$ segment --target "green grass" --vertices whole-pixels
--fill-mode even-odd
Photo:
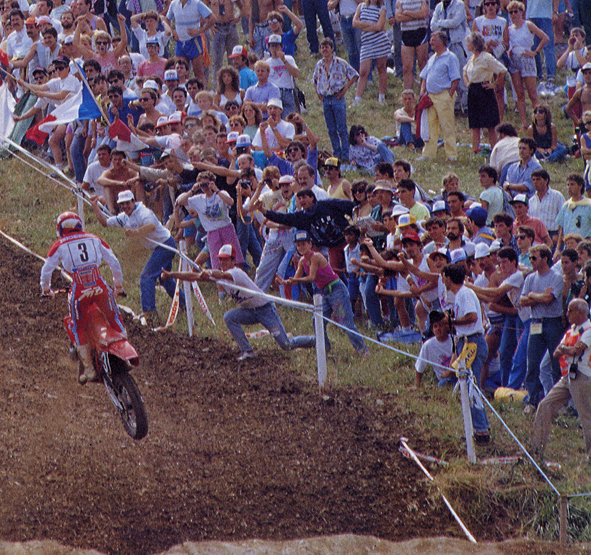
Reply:
[[[555,497],[529,464],[484,467],[468,465],[464,457],[454,458],[449,454],[461,452],[463,431],[459,401],[447,391],[436,390],[434,378],[427,375],[420,392],[408,391],[414,380],[413,359],[370,343],[371,357],[362,359],[357,356],[343,333],[329,325],[329,334],[334,348],[328,358],[328,388],[362,386],[397,396],[399,413],[412,427],[420,438],[437,440],[441,450],[433,455],[450,459],[451,465],[436,472],[438,484],[457,502],[462,499],[473,517],[492,518],[501,509],[516,515],[521,511],[534,515],[531,520],[518,523],[524,533],[533,531],[545,538],[555,538],[557,529]],[[39,175],[14,158],[0,161],[0,201],[2,206],[0,228],[43,256],[55,239],[55,218],[61,211],[75,207],[74,197],[64,188]],[[591,466],[584,462],[584,448],[581,430],[573,417],[561,417],[555,426],[547,453],[548,459],[560,462],[562,470],[552,475],[552,480],[561,491],[568,492],[591,490]],[[414,166],[413,178],[425,189],[439,191],[442,176],[452,170],[459,175],[463,190],[476,197],[479,192],[477,169],[487,160],[472,155],[467,120],[459,119],[458,127],[459,159],[454,165],[443,162],[443,152],[438,162],[427,165],[413,162],[421,154],[395,148],[397,158],[407,158]],[[126,303],[136,312],[140,312],[138,277],[149,253],[140,245],[127,239],[119,229],[104,229],[98,225],[90,209],[86,206],[87,230],[101,236],[110,244],[122,263],[128,297]],[[376,85],[370,83],[364,97],[364,106],[348,112],[348,124],[363,124],[369,133],[378,137],[394,134],[393,112],[399,105],[397,100],[402,88],[401,82],[390,75],[386,106],[378,105]],[[215,328],[195,305],[195,333],[201,337],[216,337],[236,352],[236,347],[225,327],[222,317],[227,305],[218,305],[216,288],[211,284],[202,284],[201,288],[217,323]],[[307,122],[321,138],[320,148],[331,150],[320,106],[309,77],[302,77],[298,81],[308,100]],[[519,439],[527,444],[531,429],[531,420],[522,414],[520,405],[494,405]],[[494,444],[486,452],[486,456],[519,454],[519,449],[491,414]],[[294,370],[306,380],[316,383],[316,359],[314,351],[298,351],[288,355]],[[312,334],[311,316],[290,308],[278,307],[287,330],[295,334]],[[588,523],[591,505],[585,498],[571,502],[577,518],[572,523],[573,536],[580,541],[589,537]],[[546,166],[556,187],[565,193],[565,176],[574,171],[582,172],[582,160],[571,160],[567,164]],[[550,101],[561,141],[569,144],[572,131],[571,122],[562,118],[560,108],[567,98],[559,95]],[[317,59],[309,56],[303,35],[296,58],[303,76],[310,76]],[[170,299],[160,290],[157,294],[158,309],[162,316],[168,313]],[[256,348],[280,351],[270,337],[253,341]],[[185,319],[181,316],[175,332],[187,334]],[[397,346],[400,350],[418,354],[418,346]],[[517,124],[511,99],[507,118]],[[348,172],[347,176],[351,181],[357,177],[355,172]],[[350,90],[348,102],[354,97]]]

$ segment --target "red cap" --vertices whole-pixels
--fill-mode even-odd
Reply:
[[[410,230],[406,232],[405,232],[402,238],[402,241],[407,240],[411,240],[417,243],[421,242],[419,235],[414,231]]]

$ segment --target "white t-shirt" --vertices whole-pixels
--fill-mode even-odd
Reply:
[[[509,285],[513,287],[507,294],[508,297],[513,305],[517,309],[520,320],[524,322],[531,318],[531,307],[523,307],[519,306],[519,301],[524,281],[524,277],[521,271],[516,270],[513,274],[504,280],[500,286]]]
[[[204,193],[192,196],[187,200],[188,208],[198,213],[202,226],[206,232],[212,231],[223,228],[232,223],[229,214],[229,207],[220,197],[217,193],[208,198]]]
[[[83,179],[83,183],[87,183],[94,189],[96,193],[100,196],[104,195],[104,187],[98,184],[97,181],[104,171],[106,171],[112,168],[112,163],[106,168],[102,166],[98,160],[88,165]]]
[[[293,125],[281,119],[276,128],[279,133],[284,137],[292,141],[295,136],[295,129]],[[269,126],[265,131],[266,137],[270,148],[275,149],[279,147],[279,145],[275,137],[274,131]],[[262,144],[260,134],[260,127],[253,138],[252,145],[254,147],[258,147],[262,148]]]
[[[281,89],[294,89],[294,82],[293,78],[289,73],[286,67],[286,63],[279,58],[269,58],[265,60],[270,65],[270,71],[268,81]],[[297,69],[297,64],[292,56],[286,55],[286,60],[291,66],[295,66]]]
[[[425,301],[431,303],[438,298],[438,291],[436,287],[432,289],[421,293],[421,295]],[[425,255],[418,267],[420,271],[427,272],[431,272],[427,262],[427,258]],[[423,279],[418,277],[411,273],[411,278],[418,288],[424,286],[427,282]]]
[[[170,232],[160,222],[154,212],[145,206],[140,202],[136,202],[136,207],[130,217],[122,212],[116,216],[111,217],[107,219],[107,227],[120,227],[128,229],[137,229],[149,224],[153,224],[156,228],[144,237],[140,238],[140,243],[149,250],[154,250],[158,245],[153,243],[148,239],[162,243],[166,242],[171,236]]]
[[[446,340],[442,342],[438,341],[435,337],[428,339],[422,346],[419,353],[418,358],[415,363],[415,370],[419,373],[423,374],[430,364],[431,365],[438,379],[442,379],[442,375],[445,370],[442,366],[449,369],[453,351],[453,345],[451,337],[449,335]]]
[[[241,308],[250,309],[261,307],[270,302],[265,298],[229,287],[223,284],[227,283],[223,280],[219,282],[225,290]],[[233,283],[239,286],[265,294],[249,277],[243,270],[237,267],[235,267],[227,271],[227,272],[231,274],[233,279]]]
[[[458,319],[470,313],[476,313],[477,319],[473,324],[461,325],[455,324],[456,332],[458,336],[468,336],[477,333],[484,333],[480,303],[475,293],[463,284],[455,295],[454,304],[454,310],[455,318]]]

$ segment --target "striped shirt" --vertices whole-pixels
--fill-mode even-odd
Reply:
[[[407,22],[401,22],[400,25],[402,31],[414,30],[428,27],[428,19],[413,19]],[[398,0],[398,3],[402,10],[409,11],[420,11],[422,5],[424,0]]]
[[[565,201],[564,196],[559,191],[549,188],[547,192],[540,201],[537,191],[529,200],[529,205],[528,214],[532,217],[541,219],[549,232],[558,232],[557,216]]]

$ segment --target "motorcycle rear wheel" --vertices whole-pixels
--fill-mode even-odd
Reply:
[[[116,395],[122,407],[118,409],[126,433],[135,440],[141,440],[148,434],[148,422],[147,413],[139,390],[132,376],[127,372],[122,372],[112,375],[112,382],[114,386]]]

